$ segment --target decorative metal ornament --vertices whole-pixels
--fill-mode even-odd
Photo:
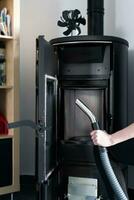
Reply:
[[[85,18],[83,18],[79,10],[77,9],[73,10],[66,10],[62,12],[62,17],[59,18],[62,20],[58,20],[57,25],[61,27],[67,27],[67,30],[62,33],[67,36],[70,34],[73,35],[73,31],[76,31],[78,36],[80,34],[81,34],[80,24],[85,25],[86,23],[86,22]]]

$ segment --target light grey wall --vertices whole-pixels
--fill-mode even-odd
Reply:
[[[35,48],[36,50],[35,40],[38,35],[44,35],[47,40],[57,37],[61,37],[64,29],[55,25],[60,17],[63,10],[68,9],[73,9],[77,8],[81,11],[82,15],[86,18],[87,0],[53,0],[40,0],[36,1],[28,0],[21,0],[21,20],[20,25],[21,29],[20,34],[20,75],[21,79],[20,96],[20,109],[21,113],[20,118],[23,119],[28,119],[35,120]],[[128,40],[130,44],[129,53],[129,85],[132,86],[133,85],[134,63],[134,36],[133,38],[134,28],[133,24],[134,18],[134,11],[133,13],[134,1],[132,0],[117,0],[119,1],[111,0],[105,0],[104,31],[104,35],[112,35],[124,38]],[[34,170],[35,162],[34,158],[35,144],[34,132],[29,128],[22,128],[21,131],[21,174],[26,174],[30,175],[34,174]],[[134,96],[133,87],[129,87],[129,91],[128,95],[129,103],[128,111],[129,117],[129,122],[134,121]],[[131,167],[129,167],[129,186],[134,187],[133,179],[134,180],[133,173],[134,169]],[[86,26],[81,26],[82,30],[82,35],[87,34],[87,30]]]
[[[111,35],[115,36],[115,0],[109,1],[111,0],[104,0],[104,35],[108,35],[111,36],[109,35],[113,36]]]

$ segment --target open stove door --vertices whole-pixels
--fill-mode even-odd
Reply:
[[[36,144],[36,166],[37,182],[39,187],[41,188],[39,192],[39,199],[43,200],[54,199],[56,190],[55,188],[50,191],[51,183],[56,186],[56,182],[55,173],[57,166],[57,77],[57,61],[55,53],[53,48],[44,38],[44,36],[39,36],[36,43],[36,123],[41,125],[42,129],[37,135]]]

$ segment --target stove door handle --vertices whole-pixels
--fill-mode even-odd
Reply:
[[[54,88],[55,92],[54,90],[56,97],[56,110],[57,108],[57,78],[56,77],[45,74],[45,93],[44,108],[44,119],[45,127],[47,127],[47,97],[48,93],[47,89],[48,83],[49,81],[53,82],[54,86]]]

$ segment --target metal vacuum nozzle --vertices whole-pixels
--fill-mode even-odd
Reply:
[[[91,121],[91,123],[96,123],[96,118],[92,112],[90,110],[83,102],[78,99],[76,99],[76,102],[75,102],[80,109],[88,116]]]
[[[78,107],[88,116],[91,122],[93,130],[99,130],[100,128],[97,120],[96,119],[95,115],[91,112],[91,111],[83,102],[78,99],[76,99],[76,102],[75,102]]]

